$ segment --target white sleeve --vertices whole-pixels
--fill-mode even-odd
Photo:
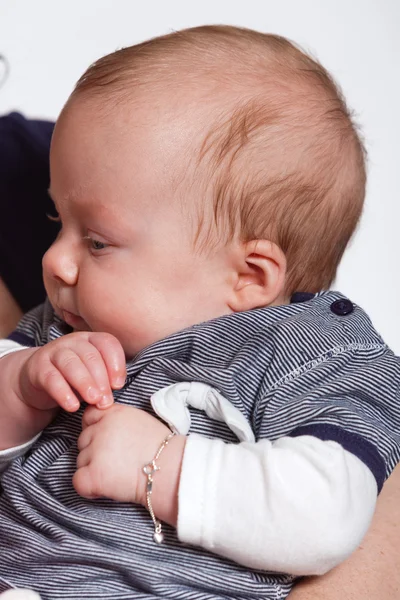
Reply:
[[[24,455],[32,446],[40,436],[41,432],[33,438],[27,442],[19,446],[8,448],[4,450],[0,450],[0,474],[4,472],[8,466],[12,461],[20,456]]]
[[[40,436],[42,434],[40,433],[34,437],[34,438],[19,446],[5,449],[6,450],[0,450],[0,475],[14,459],[25,454]],[[25,349],[27,348],[11,340],[5,339],[0,339],[0,359],[10,353]]]
[[[357,548],[370,525],[377,499],[377,484],[371,472],[360,459],[342,448],[337,442],[320,440],[312,436],[284,437],[273,442],[264,440],[254,443],[227,444],[217,439],[212,440],[193,433],[188,438],[184,455],[179,490],[178,537],[183,542],[199,546],[251,568],[302,575],[323,574],[341,562]]]
[[[0,358],[1,358],[6,355],[16,351],[22,350],[28,348],[14,341],[7,339],[0,339]]]

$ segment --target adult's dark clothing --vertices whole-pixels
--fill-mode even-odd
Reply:
[[[54,208],[47,192],[49,184],[49,149],[54,123],[41,120],[29,120],[17,112],[0,117],[0,276],[4,281],[24,313],[44,301],[45,295],[41,271],[41,258],[56,236],[59,228],[59,224],[49,220],[46,214],[54,214]]]

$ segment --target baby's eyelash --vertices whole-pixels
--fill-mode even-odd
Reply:
[[[82,238],[88,242],[89,249],[95,251],[102,250],[108,247],[108,244],[105,243],[95,239],[90,236],[85,236]],[[98,246],[100,245],[101,247]]]
[[[51,221],[60,223],[61,221],[60,215],[58,214],[55,216],[48,214],[46,214],[46,217]]]

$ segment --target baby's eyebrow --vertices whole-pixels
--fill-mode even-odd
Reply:
[[[84,197],[83,192],[82,191],[73,189],[74,190],[69,190],[66,194],[59,198],[60,201],[70,203],[74,203],[78,202],[80,198]],[[52,193],[51,186],[47,189],[47,191],[49,196],[57,208],[58,203],[55,197],[55,194]]]

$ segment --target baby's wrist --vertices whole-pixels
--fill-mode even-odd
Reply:
[[[33,407],[29,403],[23,396],[20,385],[21,374],[26,362],[38,348],[29,348],[5,355],[0,360],[1,379],[3,383],[3,399],[1,410],[1,420],[0,449],[21,445],[32,438],[49,424],[56,414],[54,410],[43,411]]]
[[[156,465],[160,468],[154,472],[151,499],[151,506],[157,519],[176,527],[177,523],[178,507],[178,495],[179,485],[182,463],[187,436],[181,435],[176,435],[170,439],[167,446],[156,461]],[[142,470],[142,490],[139,502],[149,510],[147,498],[147,477]]]
[[[28,405],[22,393],[21,386],[21,378],[24,367],[27,361],[38,348],[26,348],[13,352],[11,352],[1,357],[0,361],[1,377],[3,384],[10,386],[6,392],[5,397],[11,398],[13,404],[20,402],[21,404]]]

